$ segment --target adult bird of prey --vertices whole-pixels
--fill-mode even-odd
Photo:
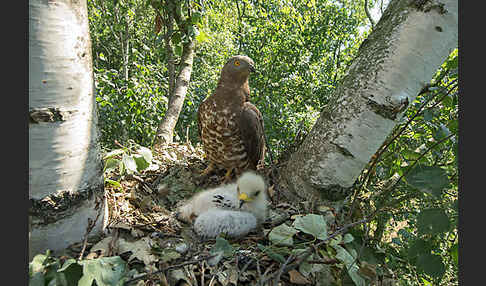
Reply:
[[[262,113],[250,102],[250,93],[248,79],[251,72],[255,71],[253,60],[246,56],[238,55],[230,58],[223,67],[217,86],[213,94],[206,98],[200,105],[198,111],[198,130],[209,165],[201,175],[206,175],[217,167],[226,169],[225,181],[231,180],[233,170],[237,176],[247,169],[256,170],[263,162],[265,150],[265,144]]]

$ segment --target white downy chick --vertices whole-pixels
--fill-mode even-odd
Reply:
[[[241,237],[247,234],[252,230],[265,221],[267,217],[267,198],[265,182],[261,176],[252,172],[244,172],[238,179],[236,183],[224,185],[217,188],[208,190],[194,196],[187,204],[180,208],[179,213],[179,218],[190,220],[195,216],[194,229],[197,234],[205,238],[213,238],[222,233],[226,234],[229,237]]]

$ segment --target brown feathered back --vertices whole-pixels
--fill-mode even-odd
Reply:
[[[229,174],[233,169],[238,174],[247,169],[255,169],[264,159],[264,133],[262,114],[250,101],[250,92],[248,82],[249,75],[254,69],[254,62],[248,56],[234,56],[228,60],[222,69],[219,81],[213,94],[202,102],[198,110],[198,121],[199,133],[210,167],[218,166],[227,169]]]

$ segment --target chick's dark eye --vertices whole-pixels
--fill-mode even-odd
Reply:
[[[258,192],[255,192],[255,196],[258,196],[260,193],[260,191],[256,191]]]

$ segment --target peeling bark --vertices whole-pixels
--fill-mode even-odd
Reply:
[[[429,82],[438,68],[457,45],[458,35],[458,0],[428,1],[410,1],[392,0],[370,35],[362,44],[356,57],[327,106],[298,150],[293,154],[285,167],[281,169],[281,181],[288,191],[284,195],[294,199],[313,197],[317,199],[334,200],[341,199],[349,195],[353,184],[363,169],[399,121],[408,107],[422,89]]]
[[[101,158],[99,152],[97,122],[91,50],[86,1],[55,1],[29,0],[29,197],[31,204],[29,211],[29,254],[31,258],[35,254],[50,249],[54,251],[62,249],[72,243],[82,240],[85,233],[89,218],[94,219],[104,208],[104,190]],[[102,229],[103,214],[94,229],[93,234]]]

